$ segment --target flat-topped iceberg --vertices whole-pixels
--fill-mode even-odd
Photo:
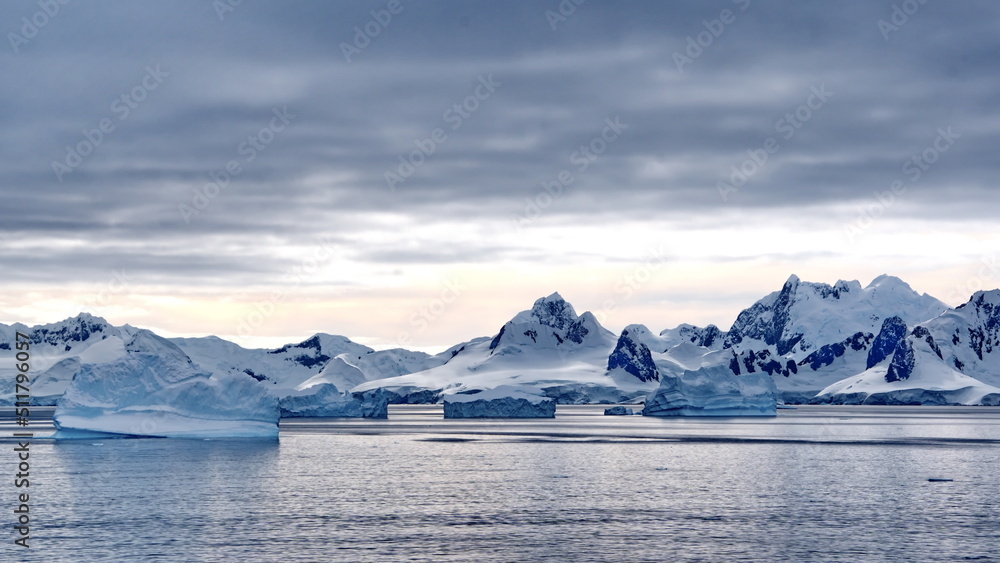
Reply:
[[[662,374],[659,388],[647,398],[642,414],[648,416],[776,416],[777,389],[770,375],[761,372],[735,375],[725,362],[717,361],[696,370],[687,370],[677,374]],[[721,361],[726,352],[717,352]]]
[[[386,418],[389,392],[379,389],[357,396],[341,393],[333,383],[322,383],[291,392],[280,398],[281,416],[286,417],[319,417]]]
[[[342,394],[335,385],[328,383],[323,383],[300,390],[294,391],[280,398],[281,416],[286,417],[352,417],[359,418],[363,416],[363,407],[362,402],[349,395]]]
[[[95,433],[124,436],[203,438],[278,438],[279,400],[264,386],[246,376],[211,377],[190,360],[176,345],[146,330],[138,330],[125,345],[125,355],[107,363],[83,365],[74,376],[66,392],[59,401],[53,418],[57,431],[55,438],[93,437]]]
[[[556,405],[554,400],[541,395],[530,393],[512,386],[501,386],[473,394],[461,394],[444,396],[444,418],[554,418]]]

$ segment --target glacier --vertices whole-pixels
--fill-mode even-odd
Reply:
[[[137,330],[124,347],[124,356],[106,363],[85,364],[75,373],[69,386],[58,402],[53,418],[56,429],[55,439],[89,438],[98,435],[189,438],[259,438],[276,439],[278,435],[279,409],[278,400],[266,387],[245,376],[210,377],[174,344],[146,330]]]
[[[552,399],[511,386],[501,386],[473,394],[462,394],[446,395],[443,400],[444,406],[444,418],[555,418],[556,402]]]
[[[776,416],[777,398],[777,389],[771,377],[765,373],[735,375],[728,366],[727,351],[712,352],[713,360],[695,370],[686,370],[680,373],[662,374],[660,385],[647,399],[641,414],[648,416]]]

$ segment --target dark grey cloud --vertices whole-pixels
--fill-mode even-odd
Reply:
[[[447,251],[423,246],[392,250],[357,239],[367,212],[406,215],[415,231],[445,221],[506,220],[565,169],[575,180],[544,214],[553,221],[618,221],[744,213],[748,219],[823,205],[863,202],[901,177],[905,160],[931,146],[940,127],[951,127],[961,137],[910,189],[894,214],[931,220],[994,216],[1000,140],[1000,6],[992,2],[927,2],[886,40],[877,23],[891,18],[893,2],[796,3],[763,1],[583,3],[553,30],[545,11],[558,11],[560,2],[402,2],[403,10],[347,63],[342,50],[387,2],[244,2],[220,20],[212,1],[69,3],[26,43],[0,50],[1,107],[0,239],[22,243],[38,237],[85,241],[87,252],[35,251],[38,269],[75,272],[123,267],[216,279],[228,272],[282,271],[295,261],[267,253],[268,244],[301,243],[323,235],[340,237],[347,253],[371,262],[471,262],[494,253],[543,262],[546,256],[527,250],[460,239]],[[769,137],[778,137],[782,148],[733,197],[723,202],[715,186]],[[106,118],[115,128],[61,183],[51,167]],[[393,192],[384,176],[438,128],[448,138]],[[726,8],[736,17],[681,73],[674,58]],[[571,159],[616,117],[629,126],[584,172]],[[787,140],[775,127],[807,101],[815,86],[835,93]],[[236,160],[242,169],[197,215],[185,217],[181,205],[194,206],[214,173]],[[35,1],[0,4],[0,30],[15,34],[40,9]],[[244,142],[271,125],[275,109],[295,116],[250,162]],[[489,76],[500,85],[454,128],[454,111]],[[150,67],[167,75],[131,107],[121,99],[142,87]],[[147,241],[173,250],[159,261],[120,247]],[[25,258],[16,244],[0,248],[0,267],[7,271]],[[259,253],[248,254],[232,241],[257,240]]]

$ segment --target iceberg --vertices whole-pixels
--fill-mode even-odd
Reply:
[[[604,415],[615,416],[630,415],[634,415],[633,409],[622,406],[613,406],[615,407],[606,408],[604,411]]]
[[[719,352],[715,362],[695,370],[686,370],[679,374],[663,374],[659,388],[647,398],[642,414],[646,416],[776,416],[777,397],[778,391],[770,375],[758,372],[736,376],[724,361],[724,353]]]
[[[359,418],[363,416],[363,402],[349,395],[342,394],[335,385],[328,383],[313,385],[305,389],[292,392],[280,398],[281,417],[350,417]]]
[[[446,396],[444,400],[444,418],[554,418],[556,407],[555,400],[543,396],[527,392],[512,386],[501,386],[474,394],[461,394]]]
[[[390,392],[379,389],[357,396],[340,392],[336,386],[330,383],[322,383],[303,389],[290,392],[280,398],[281,416],[286,417],[315,417],[386,418]]]
[[[64,395],[59,399],[53,419],[58,432],[53,436],[57,439],[92,437],[97,435],[192,438],[278,438],[279,400],[265,387],[247,376],[210,377],[174,344],[146,330],[138,330],[124,346],[125,354],[119,358],[102,364],[84,364],[74,376]]]

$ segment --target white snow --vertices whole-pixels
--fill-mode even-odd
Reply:
[[[264,387],[246,376],[225,376],[212,379],[172,343],[148,331],[140,330],[124,345],[126,355],[108,363],[83,365],[59,402],[53,418],[57,429],[56,438],[72,438],[79,434],[75,431],[99,432],[119,435],[192,438],[199,437],[217,438],[228,437],[277,438],[279,412],[277,398]]]
[[[537,300],[531,309],[517,314],[493,338],[477,339],[454,349],[458,352],[443,365],[415,373],[368,382],[351,389],[353,393],[382,388],[403,394],[417,390],[443,390],[448,394],[507,386],[546,392],[550,396],[562,395],[560,402],[595,402],[602,400],[617,402],[640,396],[655,388],[656,382],[642,382],[633,377],[609,377],[607,373],[608,358],[618,341],[615,335],[602,327],[590,312],[577,316],[572,307],[555,294]]]

